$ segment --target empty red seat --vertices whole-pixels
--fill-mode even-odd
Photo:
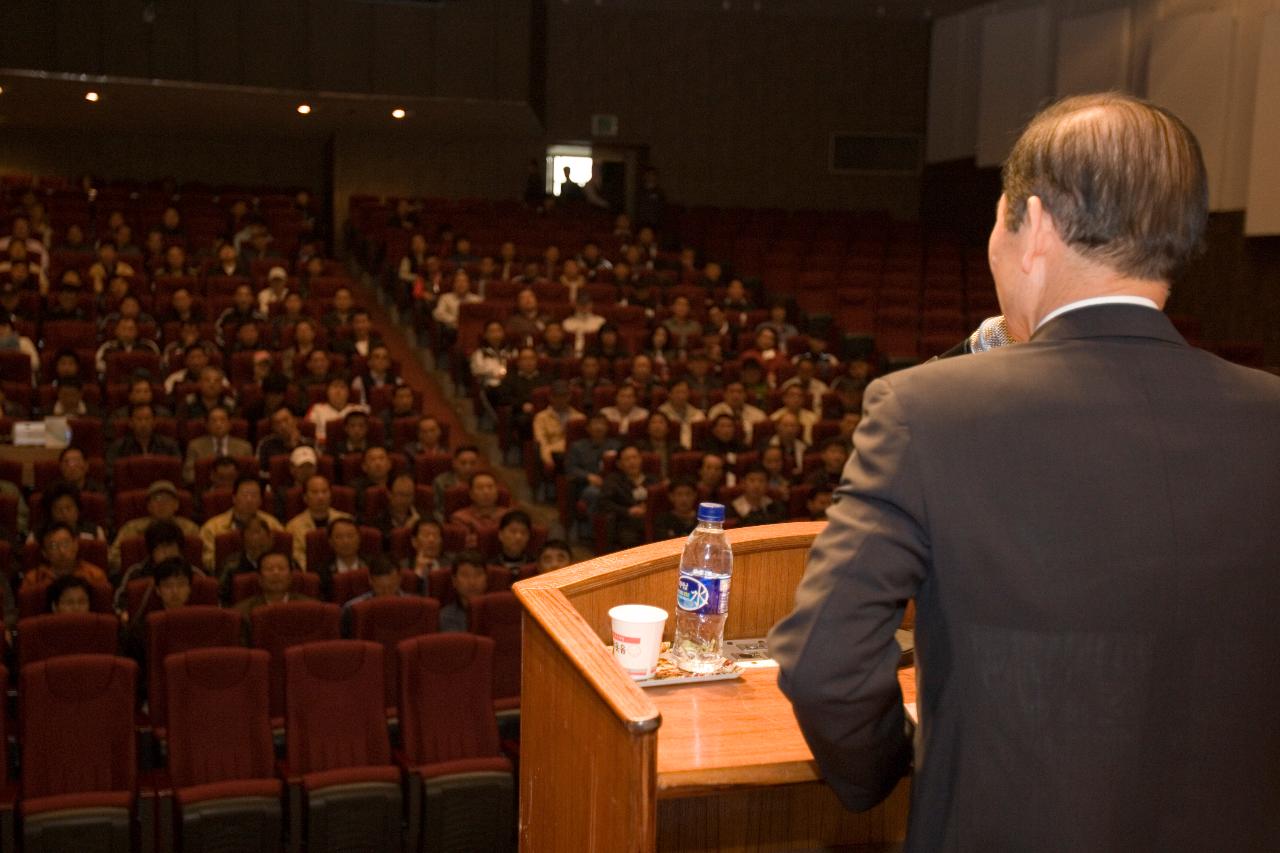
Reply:
[[[435,599],[413,595],[373,598],[351,605],[350,634],[352,638],[380,643],[384,649],[384,684],[385,706],[389,714],[394,714],[398,704],[398,671],[396,649],[400,641],[439,631],[439,603]]]
[[[172,849],[174,838],[180,838],[182,850],[280,850],[283,783],[275,774],[271,727],[268,714],[268,683],[269,655],[264,651],[239,648],[211,648],[170,655],[165,662],[169,713],[167,778],[161,776],[162,790],[170,795],[160,802],[161,849]]]
[[[489,637],[495,642],[492,692],[495,711],[519,713],[521,687],[522,609],[514,593],[498,591],[475,597],[469,603],[470,630],[477,635]]]
[[[241,617],[236,612],[205,605],[193,605],[170,610],[159,610],[146,615],[148,695],[150,722],[161,737],[167,722],[167,695],[164,662],[168,655],[199,648],[240,645],[241,636]]]
[[[384,707],[382,647],[376,643],[353,640],[337,640],[296,646],[286,651],[287,764],[291,839],[302,839],[308,851],[399,849],[403,803],[400,769],[392,764]]]
[[[251,642],[254,648],[266,651],[270,656],[270,712],[274,725],[282,725],[285,712],[285,653],[288,648],[305,643],[340,639],[340,611],[337,605],[316,601],[298,601],[265,606],[256,609],[250,614]]]
[[[498,851],[513,850],[515,839],[513,772],[510,762],[499,753],[498,732],[490,701],[494,644],[489,638],[455,633],[421,637],[400,643],[402,761],[409,779],[409,824],[412,849],[441,850],[447,849]]]
[[[41,615],[22,620],[18,627],[17,653],[20,668],[54,657],[79,654],[96,654],[113,655],[117,652],[119,637],[119,622],[115,616],[102,613],[62,613]]]
[[[32,664],[22,671],[20,690],[23,752],[20,808],[25,851],[57,853],[70,850],[129,850],[137,801],[137,763],[133,714],[138,665],[125,658],[102,655],[72,655]],[[143,835],[154,831],[149,815],[141,814]]]

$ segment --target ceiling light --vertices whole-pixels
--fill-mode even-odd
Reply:
[[[94,91],[87,91],[84,96],[85,100],[94,103],[98,102],[100,100],[100,96],[98,92]]]
[[[3,86],[0,86],[0,94],[1,96],[4,92],[4,90]]]
[[[392,110],[391,114],[393,118],[398,120],[406,118],[406,111],[402,108],[396,108]]]
[[[302,115],[308,115],[311,111],[312,107],[308,104],[302,103],[304,104],[299,104],[296,108],[297,112]]]

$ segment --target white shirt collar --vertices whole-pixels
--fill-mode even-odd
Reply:
[[[1052,311],[1040,320],[1036,327],[1037,330],[1051,320],[1062,314],[1082,308],[1105,304],[1127,304],[1147,307],[1159,311],[1159,307],[1154,301],[1144,297],[1124,295],[1116,295],[1087,298],[1075,301],[1059,307]]]

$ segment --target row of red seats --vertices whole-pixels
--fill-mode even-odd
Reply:
[[[513,764],[500,752],[497,725],[490,699],[495,644],[489,638],[459,634],[418,636],[392,645],[358,640],[312,639],[337,627],[336,607],[310,604],[308,640],[272,651],[236,648],[175,649],[153,673],[162,671],[167,703],[167,768],[153,773],[139,774],[132,712],[138,665],[110,655],[71,655],[25,666],[20,679],[20,739],[24,749],[19,789],[7,786],[0,807],[11,815],[16,801],[24,850],[129,849],[141,841],[145,849],[240,849],[277,850],[285,839],[290,850],[339,850],[355,842],[362,849],[434,848],[447,840],[470,849],[508,850],[514,839]],[[271,685],[273,670],[284,673],[285,761],[276,763],[272,740]],[[388,671],[395,690],[401,746],[393,755],[385,717]],[[294,609],[288,604],[262,610]]]

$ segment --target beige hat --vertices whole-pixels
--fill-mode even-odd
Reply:
[[[168,480],[159,480],[154,482],[148,487],[147,494],[148,499],[162,493],[167,493],[177,498],[178,492],[173,482]]]
[[[286,269],[280,266],[274,266],[269,271],[267,276],[268,280],[281,279],[287,279],[288,275]]]
[[[301,446],[294,449],[290,455],[290,464],[294,466],[300,466],[308,464],[316,465],[318,461],[316,451],[311,447]]]

